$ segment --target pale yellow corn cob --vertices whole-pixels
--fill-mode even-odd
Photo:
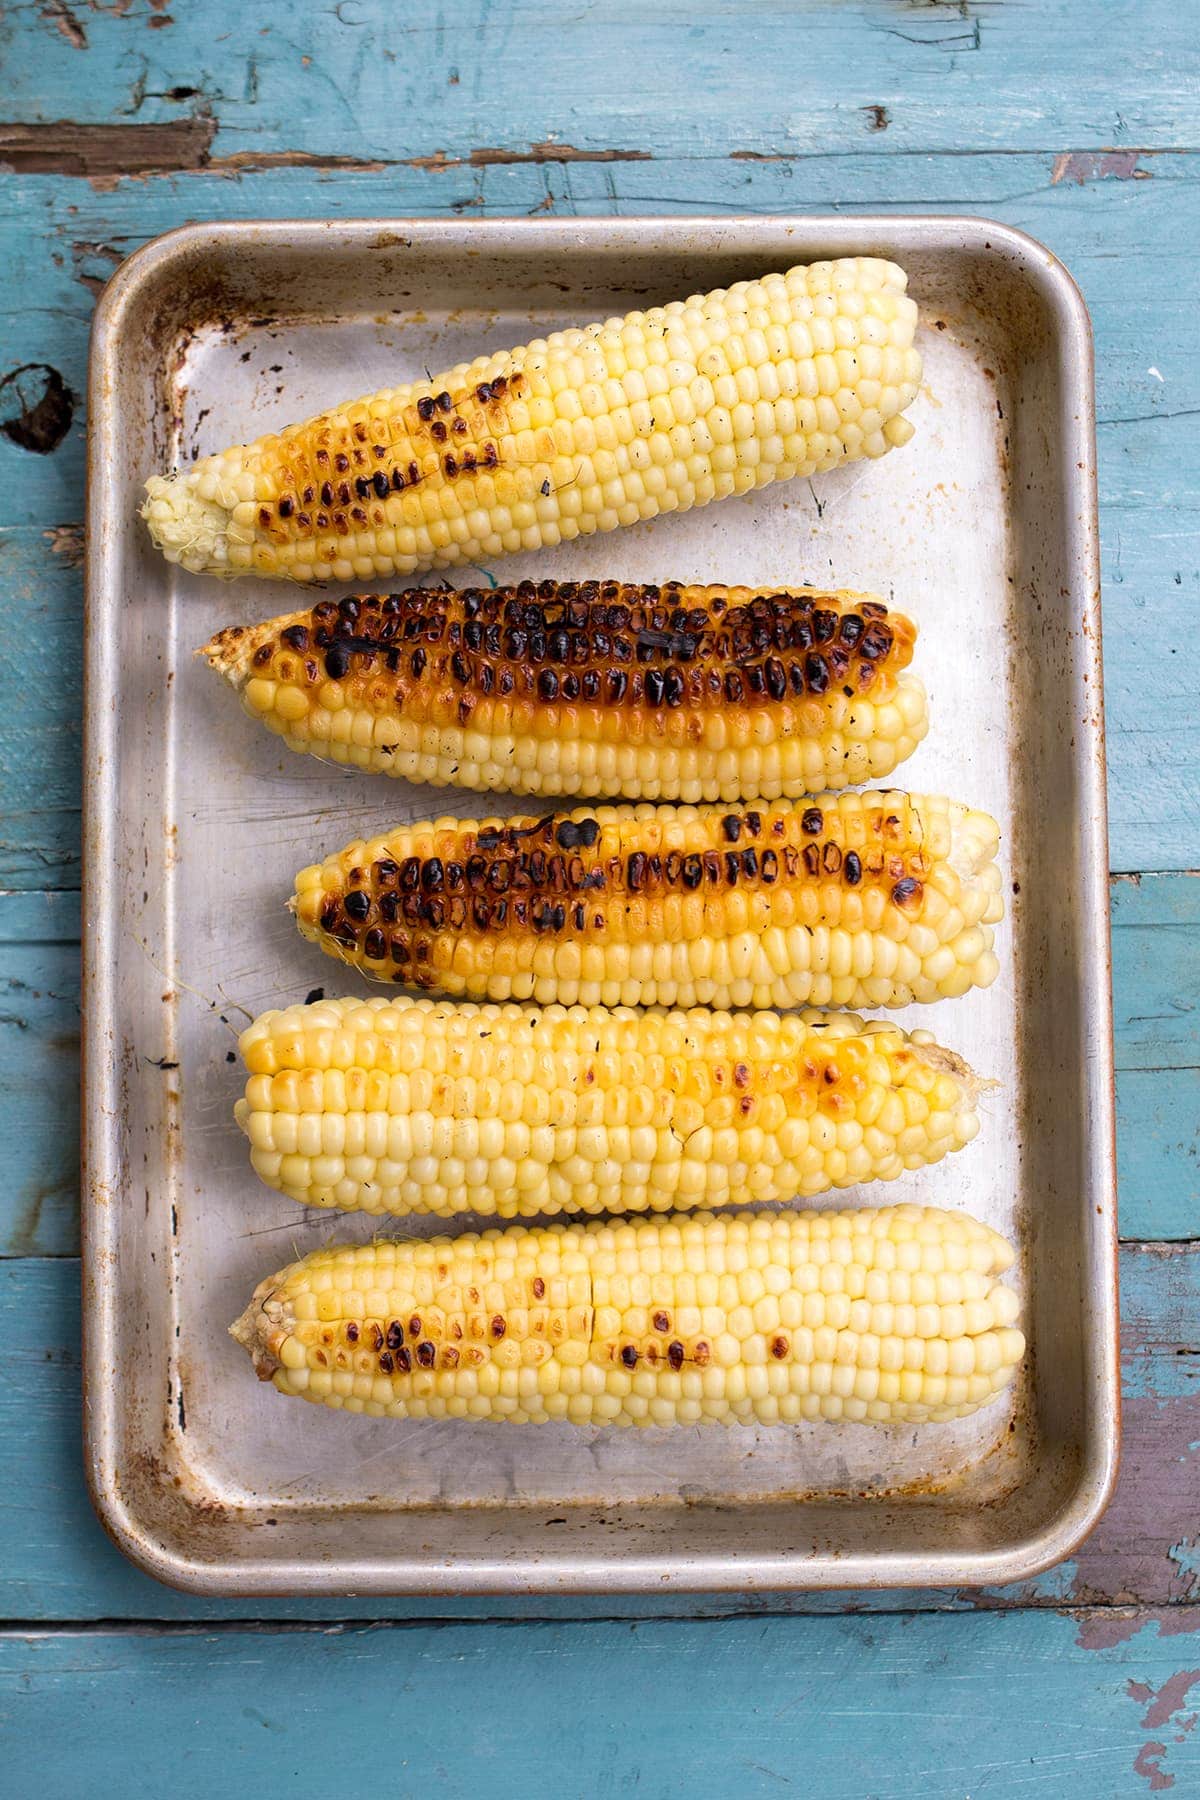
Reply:
[[[488,1231],[481,1235],[325,1248],[263,1280],[233,1333],[280,1392],[346,1411],[396,1417],[655,1426],[710,1423],[788,1423],[819,1419],[905,1424],[956,1419],[984,1405],[1009,1384],[1024,1352],[1017,1295],[996,1277],[1013,1263],[1013,1252],[1001,1236],[966,1215],[902,1205],[855,1212],[753,1214]]]
[[[467,998],[573,1004],[745,1007],[898,1006],[955,996],[993,981],[998,969],[990,927],[1004,913],[995,855],[1000,831],[991,817],[943,797],[894,793],[845,794],[749,807],[597,806],[536,818],[479,822],[450,819],[404,826],[301,871],[292,903],[302,935],[374,978]]]
[[[702,800],[790,797],[884,777],[924,738],[927,722],[924,688],[908,670],[917,628],[869,594],[829,590],[530,581],[508,589],[423,590],[322,601],[310,610],[218,633],[202,652],[242,695],[245,707],[295,750],[419,782],[546,795],[624,794],[628,798]]]
[[[264,1181],[303,1204],[391,1214],[472,1212],[512,1219],[540,1214],[652,1211],[784,1200],[898,1175],[941,1159],[976,1136],[978,1082],[964,1062],[923,1034],[845,1014],[646,1013],[623,1009],[457,1005],[398,997],[326,1000],[265,1013],[239,1039],[249,1078],[235,1117],[250,1141],[252,1165]]]
[[[618,319],[553,333],[516,349],[477,358],[429,379],[383,390],[251,443],[203,458],[184,473],[149,479],[143,515],[166,558],[196,572],[347,581],[490,561],[498,556],[547,547],[864,457],[879,457],[913,433],[903,413],[918,392],[922,363],[913,345],[917,316],[902,269],[878,258],[853,258],[801,267]]]

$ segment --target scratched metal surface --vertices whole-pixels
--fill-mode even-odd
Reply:
[[[839,1799],[961,1800],[961,1795],[1189,1793],[1200,1778],[1189,1679],[1200,1659],[1199,1059],[1194,1004],[1200,973],[1199,723],[1189,645],[1200,588],[1194,298],[1200,284],[1195,145],[1200,141],[1200,71],[1193,9],[1174,0],[1096,0],[1083,25],[1075,0],[805,0],[667,0],[655,7],[463,0],[454,8],[371,0],[264,16],[225,0],[197,7],[13,1],[0,30],[0,230],[6,276],[0,348],[0,422],[35,422],[25,444],[0,431],[0,1136],[8,1178],[0,1191],[0,1499],[2,1616],[41,1636],[6,1636],[1,1674],[9,1767],[50,1794],[169,1783],[180,1797],[276,1787],[285,1765],[324,1781],[377,1772],[347,1744],[387,1745],[379,1779],[434,1795],[463,1793],[486,1755],[491,1791],[527,1790],[532,1758],[575,1792],[592,1760],[602,1792],[650,1780],[661,1793],[776,1793],[789,1779]],[[233,1620],[527,1617],[531,1601],[221,1601],[171,1593],[134,1569],[102,1535],[79,1481],[77,1066],[81,537],[87,335],[94,299],[121,258],[152,235],[191,218],[379,215],[472,216],[828,210],[974,211],[1027,229],[1061,256],[1083,287],[1096,329],[1118,1085],[1125,1450],[1116,1500],[1077,1556],[1039,1578],[973,1597],[934,1589],[862,1621],[780,1617],[738,1638],[724,1611],[892,1607],[866,1594],[536,1602],[541,1617],[653,1610],[709,1616],[692,1630],[639,1638],[625,1626],[379,1628],[351,1639],[263,1630],[216,1635]],[[537,1669],[532,1711],[476,1677]],[[765,1668],[786,1705],[729,1680]],[[17,399],[7,378],[28,362],[43,368]],[[99,1621],[149,1621],[132,1636]]]
[[[1113,1210],[1104,1139],[1110,1101],[1100,768],[1087,329],[1068,282],[1039,247],[972,223],[829,221],[605,226],[268,228],[169,240],[123,274],[108,295],[94,349],[89,834],[87,1254],[93,1481],[108,1518],[149,1566],[206,1591],[469,1591],[478,1588],[898,1585],[1025,1575],[1073,1547],[1107,1487],[1115,1454]],[[992,991],[908,1013],[997,1082],[981,1147],[895,1185],[895,1196],[965,1207],[1017,1241],[1032,1355],[1002,1402],[938,1431],[860,1427],[630,1433],[288,1416],[225,1334],[256,1281],[282,1260],[330,1239],[331,1223],[256,1185],[231,1120],[230,1020],[347,980],[300,941],[281,906],[298,863],[393,820],[472,810],[473,798],[340,771],[289,754],[240,715],[193,651],[220,625],[287,606],[275,584],[220,585],[173,571],[151,552],[133,506],[143,474],[382,384],[569,322],[723,284],[739,274],[858,246],[894,253],[911,270],[927,366],[911,452],[568,547],[555,561],[568,578],[820,580],[885,589],[918,619],[935,726],[904,784],[966,796],[1003,821],[1011,922],[999,935],[1004,973]],[[1052,810],[1075,852],[1056,856],[1069,879],[1052,901],[1039,820]],[[109,1387],[135,1341],[149,1356],[147,1378]],[[396,1551],[396,1527],[418,1514],[421,1545]],[[377,1225],[349,1217],[335,1235],[365,1239]],[[965,595],[972,606],[971,653],[959,649]],[[513,579],[544,566],[533,556],[504,565]],[[162,1038],[167,1069],[138,1051]],[[170,1526],[173,1489],[190,1510]]]

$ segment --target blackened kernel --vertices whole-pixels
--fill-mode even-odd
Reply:
[[[402,1323],[398,1320],[390,1320],[387,1326],[385,1336],[386,1346],[391,1350],[398,1348],[403,1341],[404,1336]]]
[[[427,422],[433,418],[435,408],[433,399],[428,396],[422,396],[417,402],[417,408],[418,414],[422,421]]]
[[[543,669],[539,674],[537,680],[537,686],[539,697],[547,701],[551,701],[557,698],[559,693],[559,682],[558,677],[553,670]]]
[[[408,1349],[401,1346],[395,1353],[395,1363],[398,1370],[404,1373],[410,1373],[412,1368],[411,1355]]]
[[[416,1347],[416,1357],[419,1365],[424,1368],[430,1368],[434,1366],[436,1355],[435,1347],[432,1342],[425,1340],[418,1343]]]
[[[711,1347],[706,1341],[701,1340],[696,1343],[693,1354],[693,1359],[698,1366],[704,1367],[711,1361]]]
[[[770,1347],[772,1356],[779,1360],[786,1358],[789,1353],[790,1345],[786,1336],[779,1334],[772,1338]]]
[[[338,471],[343,473],[347,471],[349,467],[349,460],[343,452],[338,452],[335,457],[335,466]]]
[[[418,679],[424,674],[427,662],[427,655],[424,649],[419,646],[411,653],[410,666],[413,678]]]
[[[742,823],[741,818],[737,815],[730,814],[725,816],[721,821],[722,831],[728,842],[736,844],[740,836]]]
[[[817,835],[822,831],[824,824],[823,812],[818,808],[812,807],[805,810],[801,819],[802,830],[808,835]]]
[[[303,652],[307,650],[309,642],[308,630],[303,625],[294,625],[283,630],[280,635],[281,641],[297,652]]]
[[[700,857],[695,854],[689,854],[683,858],[681,875],[684,886],[692,891],[700,885],[703,875],[703,867]]]
[[[783,663],[777,658],[767,659],[765,666],[765,675],[767,690],[773,700],[782,702],[787,692],[787,674]]]
[[[653,1314],[652,1323],[655,1330],[659,1332],[667,1332],[670,1328],[670,1318],[668,1313],[662,1310],[658,1310]]]
[[[904,906],[915,900],[919,900],[923,894],[922,884],[914,878],[904,877],[892,887],[892,899],[897,905]]]
[[[442,889],[444,882],[444,867],[441,859],[432,856],[423,863],[421,878],[422,886],[426,892],[435,892]]]
[[[435,404],[442,412],[451,412],[453,405],[452,396],[447,392],[442,390],[435,398]]]
[[[371,896],[362,889],[353,889],[344,896],[343,907],[347,917],[359,923],[365,922],[371,910]]]
[[[805,672],[807,684],[812,693],[819,695],[827,691],[830,679],[828,667],[823,657],[815,651],[809,653],[805,660]]]
[[[862,880],[862,866],[861,861],[857,853],[851,851],[846,854],[843,867],[846,880],[851,885],[856,885]]]
[[[678,1370],[682,1367],[685,1357],[684,1345],[679,1340],[674,1340],[668,1345],[667,1358],[672,1368]]]
[[[647,858],[643,852],[634,852],[628,857],[626,880],[629,891],[638,892],[645,884],[647,868]]]
[[[754,848],[750,847],[742,852],[742,867],[746,876],[754,878],[758,873],[758,858]]]
[[[803,861],[806,872],[812,876],[816,876],[820,871],[821,864],[820,847],[817,843],[804,845],[803,854]]]
[[[841,620],[839,635],[841,642],[848,647],[853,647],[860,639],[864,630],[864,619],[859,615],[852,612],[843,616]]]
[[[394,1370],[395,1366],[393,1356],[389,1351],[386,1350],[379,1354],[378,1365],[381,1371],[386,1374],[391,1374]]]
[[[387,943],[383,931],[377,928],[372,928],[366,935],[363,946],[364,955],[370,960],[379,961],[384,959],[387,953]]]
[[[625,1367],[631,1369],[636,1367],[638,1360],[638,1351],[634,1345],[626,1345],[621,1349],[620,1358]]]
[[[838,626],[838,615],[831,610],[819,609],[813,613],[813,623],[815,638],[818,643],[824,643],[830,641],[834,636]]]
[[[740,857],[737,852],[731,851],[725,854],[726,877],[730,886],[736,885],[741,868]]]
[[[777,879],[778,873],[778,859],[774,850],[768,849],[763,852],[761,862],[760,877],[763,883],[769,885]]]
[[[422,1330],[422,1324],[419,1315],[414,1315],[409,1319],[408,1330],[410,1337],[415,1339],[420,1338]]]
[[[388,474],[382,470],[377,470],[372,479],[372,483],[376,495],[381,499],[386,497],[390,490],[390,482]]]
[[[324,660],[326,674],[333,680],[341,680],[347,673],[351,664],[351,652],[341,641],[335,641],[326,652]]]
[[[285,497],[279,501],[278,508],[278,513],[281,518],[290,518],[295,510],[293,500],[289,497]]]
[[[506,1331],[506,1319],[501,1315],[494,1315],[490,1323],[490,1329],[492,1337],[498,1340],[504,1338]]]
[[[858,645],[859,654],[870,661],[877,661],[887,656],[891,649],[893,640],[891,630],[880,623],[873,623],[864,633]]]
[[[434,420],[431,426],[431,434],[436,442],[442,443],[446,441],[447,435],[447,429],[445,423],[440,420]]]
[[[356,1322],[351,1321],[346,1324],[345,1331],[346,1340],[350,1343],[356,1343],[359,1338],[359,1327]]]

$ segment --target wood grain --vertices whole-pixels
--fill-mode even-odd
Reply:
[[[537,1790],[579,1797],[643,1792],[671,1800],[730,1795],[746,1800],[792,1792],[836,1800],[951,1800],[974,1794],[1088,1800],[1172,1787],[1185,1796],[1200,1782],[1200,1738],[1193,1731],[1200,1670],[1200,1613],[1131,1620],[1128,1634],[1057,1612],[978,1617],[903,1616],[488,1626],[175,1634],[93,1632],[0,1637],[0,1704],[9,1714],[6,1761],[19,1791],[67,1794],[85,1766],[94,1792],[212,1800],[216,1746],[240,1793],[343,1788],[384,1793],[457,1799],[482,1787],[503,1798]]]

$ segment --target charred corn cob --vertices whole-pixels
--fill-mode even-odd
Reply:
[[[884,777],[917,746],[927,726],[924,689],[906,670],[916,627],[866,594],[826,591],[528,581],[515,588],[431,590],[323,601],[312,610],[218,633],[202,653],[242,694],[246,706],[293,749],[418,782],[555,796],[623,793],[630,798],[702,800],[792,796]]]
[[[356,1413],[406,1417],[659,1426],[708,1423],[782,1423],[826,1419],[902,1424],[949,1420],[975,1411],[1008,1385],[1024,1352],[1016,1293],[997,1278],[1014,1257],[1002,1236],[964,1215],[902,1205],[856,1212],[784,1213],[512,1229],[452,1238],[325,1248],[263,1280],[233,1333],[280,1392]]]
[[[615,1005],[658,1004],[687,1007],[897,1006],[955,996],[995,979],[991,925],[1002,916],[996,821],[947,798],[896,793],[854,793],[752,808],[601,806],[505,822],[444,820],[401,827],[300,872],[292,903],[300,931],[324,950],[376,978],[476,999]]]
[[[623,1009],[457,1005],[397,997],[321,1001],[265,1013],[240,1036],[248,1079],[235,1116],[250,1141],[252,1165],[264,1181],[303,1204],[391,1214],[472,1212],[509,1218],[539,1214],[653,1211],[790,1199],[900,1174],[936,1161],[973,1139],[980,1127],[975,1103],[980,1084],[962,1060],[923,1034],[845,1014],[732,1014],[701,1009],[665,1015]]]
[[[429,379],[386,389],[240,447],[203,458],[184,473],[149,479],[143,515],[166,558],[196,572],[346,581],[489,561],[499,555],[547,547],[867,456],[878,457],[913,433],[902,414],[917,393],[922,365],[913,345],[917,314],[902,270],[886,260],[853,258],[801,267],[618,319],[562,331],[519,348],[477,358]]]

